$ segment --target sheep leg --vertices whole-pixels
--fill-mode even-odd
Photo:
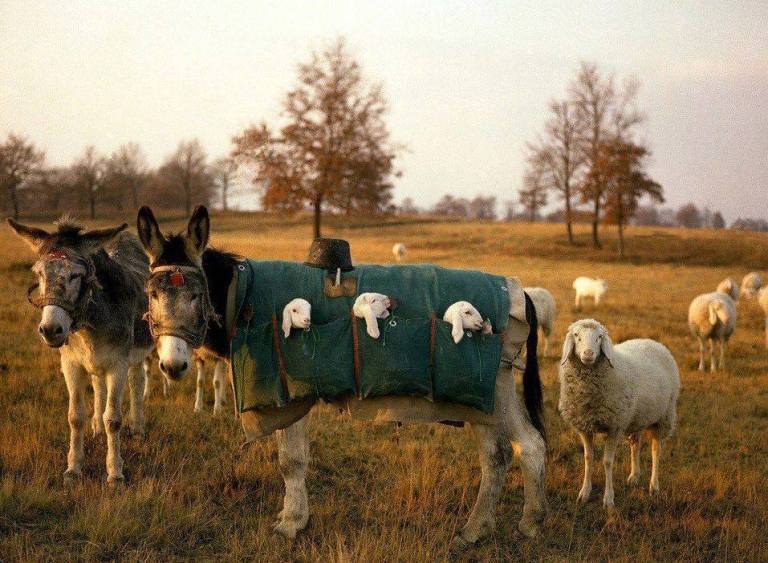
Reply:
[[[584,474],[582,486],[577,498],[578,502],[585,503],[588,501],[592,487],[592,479],[591,481],[594,457],[593,438],[592,434],[578,433],[583,445],[584,465]]]
[[[656,494],[660,491],[658,475],[658,468],[660,453],[660,438],[658,430],[654,428],[648,430],[651,437],[652,468],[649,486],[649,494]]]
[[[641,434],[639,433],[629,434],[628,439],[631,452],[631,469],[630,474],[627,480],[627,484],[634,486],[638,485],[641,473],[640,460],[641,438]]]
[[[575,298],[575,310],[578,311],[580,310],[580,296],[577,294]]]
[[[145,377],[143,363],[138,363],[128,368],[128,379],[130,403],[129,420],[129,429],[132,435],[143,436],[145,431],[145,420],[143,404]]]
[[[550,345],[550,341],[551,329],[545,326],[542,326],[543,342],[543,357],[548,357],[548,354]]]
[[[204,396],[205,374],[204,365],[203,361],[198,358],[195,361],[197,369],[196,391],[194,412],[202,412],[204,408]]]
[[[727,345],[726,341],[723,338],[720,342],[720,351],[719,366],[720,370],[724,370],[726,369],[725,360],[725,353]]]
[[[700,358],[698,369],[701,373],[705,371],[705,359],[704,361],[705,353],[705,347],[704,340],[700,337],[698,337]]]
[[[214,408],[213,410],[214,414],[218,414],[222,410],[225,403],[226,391],[225,383],[226,379],[226,363],[219,359],[215,364],[213,376],[214,396]]]
[[[92,434],[94,437],[100,434],[104,433],[103,414],[105,409],[106,399],[106,387],[104,381],[99,377],[91,373],[91,382],[94,392],[94,411],[91,423]]]
[[[603,498],[603,505],[610,513],[614,508],[614,496],[613,473],[614,461],[618,440],[618,435],[608,435],[605,442],[603,462],[605,473],[605,488]]]
[[[67,468],[63,475],[65,483],[73,482],[81,476],[84,457],[84,450],[83,446],[86,417],[85,398],[86,384],[86,372],[81,365],[62,359],[61,365],[69,395],[68,421],[70,429],[70,444],[67,459]]]
[[[298,421],[286,429],[277,431],[279,467],[284,479],[285,487],[285,494],[283,502],[283,508],[278,515],[278,520],[274,527],[275,531],[288,538],[293,539],[300,530],[305,529],[309,516],[308,496],[305,479],[309,456],[309,448],[306,433],[306,418]]]
[[[125,481],[122,470],[123,464],[120,449],[120,431],[122,424],[122,418],[121,407],[125,383],[127,378],[128,366],[119,364],[106,374],[107,394],[107,405],[103,417],[107,438],[107,453],[106,457],[107,479],[108,484],[115,484]]]
[[[710,338],[709,341],[710,364],[710,371],[714,373],[717,369],[715,358],[714,349],[714,340]]]

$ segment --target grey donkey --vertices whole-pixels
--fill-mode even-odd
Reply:
[[[83,444],[86,421],[86,389],[90,381],[94,391],[94,409],[92,429],[94,436],[106,431],[107,443],[106,467],[108,484],[123,482],[123,463],[120,451],[121,406],[125,384],[129,382],[131,404],[129,422],[130,431],[141,436],[144,432],[143,394],[145,381],[143,362],[153,347],[147,324],[142,318],[148,308],[143,286],[148,275],[148,261],[137,237],[124,231],[126,224],[114,228],[86,230],[66,217],[56,223],[57,229],[52,233],[7,219],[10,226],[35,252],[38,258],[32,268],[38,280],[28,291],[29,302],[43,310],[38,330],[43,341],[49,346],[60,350],[61,367],[69,394],[68,420],[70,428],[70,444],[64,481],[72,481],[81,477],[84,454]]]

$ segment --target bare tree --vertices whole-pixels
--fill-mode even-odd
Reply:
[[[138,208],[141,189],[147,180],[149,169],[146,158],[138,144],[134,143],[129,143],[121,146],[111,155],[106,164],[105,192],[107,192],[107,198],[112,199],[115,206],[119,209],[123,208],[125,200],[128,199],[133,208]]]
[[[210,199],[213,183],[206,164],[207,157],[198,139],[183,141],[178,145],[176,152],[171,155],[161,167],[158,173],[171,189],[182,192],[184,199],[184,209],[187,214],[191,213],[193,201],[207,203]]]
[[[228,157],[223,157],[216,160],[211,167],[212,178],[220,192],[223,212],[228,210],[228,198],[231,194],[238,168],[236,161],[232,158]]]
[[[283,114],[288,123],[277,134],[264,123],[250,127],[234,138],[233,158],[254,168],[256,185],[263,190],[262,204],[265,209],[293,211],[310,204],[314,211],[314,237],[321,236],[321,215],[324,207],[350,212],[355,208],[375,213],[389,206],[393,186],[390,179],[395,175],[394,161],[399,148],[391,145],[384,117],[388,109],[380,84],[367,85],[359,65],[348,53],[343,39],[339,39],[322,53],[313,53],[311,62],[299,65],[297,86],[286,95]]]
[[[399,206],[399,214],[407,216],[415,216],[420,215],[421,211],[412,198],[408,197],[404,198]]]
[[[497,201],[495,196],[488,196],[486,197],[479,195],[469,201],[469,212],[471,217],[476,220],[487,221],[495,221],[497,216],[496,213],[496,207]]]
[[[90,218],[95,220],[97,202],[101,194],[106,173],[106,162],[105,158],[97,153],[95,147],[91,145],[86,147],[81,157],[75,163],[72,168],[76,184],[87,203],[90,211]]]
[[[691,202],[680,207],[675,216],[678,225],[687,228],[700,228],[702,225],[702,221],[701,214],[696,205]]]
[[[523,188],[519,190],[519,201],[522,207],[526,210],[529,220],[532,222],[537,221],[539,209],[547,204],[547,196],[548,186],[546,178],[546,172],[542,161],[536,157],[529,160],[529,167],[523,178]]]
[[[44,159],[44,153],[36,149],[34,145],[21,136],[11,133],[4,143],[0,144],[0,187],[8,194],[15,219],[19,219],[19,190],[26,180],[41,170]]]
[[[712,224],[712,228],[717,230],[724,229],[726,225],[723,216],[720,211],[716,211],[713,216]]]
[[[469,202],[463,198],[456,198],[450,194],[445,194],[434,206],[431,212],[435,215],[449,217],[467,218],[469,215]]]

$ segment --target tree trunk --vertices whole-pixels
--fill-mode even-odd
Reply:
[[[191,186],[186,183],[184,187],[185,195],[185,212],[188,217],[191,213]]]
[[[321,214],[322,196],[318,194],[315,198],[313,205],[314,205],[314,238],[321,238]]]
[[[568,240],[569,244],[573,245],[574,243],[572,228],[572,214],[571,207],[570,194],[568,190],[566,190],[565,195],[565,219],[567,228]]]
[[[228,209],[227,196],[228,187],[225,182],[222,187],[222,208],[225,213]]]
[[[593,246],[597,249],[601,248],[601,245],[598,234],[599,219],[600,203],[600,197],[596,195],[594,206],[594,213],[592,221],[592,230]]]
[[[138,209],[138,186],[136,182],[132,183],[132,193],[133,205],[134,209]]]
[[[91,191],[91,195],[89,199],[90,209],[90,216],[91,220],[96,219],[95,208],[95,198],[92,191]]]
[[[10,189],[12,204],[13,208],[14,220],[19,220],[19,205],[18,198],[17,189],[16,185],[12,183]]]

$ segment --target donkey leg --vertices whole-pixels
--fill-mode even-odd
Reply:
[[[226,363],[222,360],[217,360],[215,366],[213,375],[214,397],[214,414],[218,414],[222,409],[225,403],[226,391]]]
[[[70,431],[70,444],[67,459],[67,468],[64,474],[65,483],[77,480],[82,474],[82,464],[84,457],[83,441],[86,418],[85,395],[87,383],[87,375],[85,369],[79,364],[62,359],[61,365],[69,395],[68,420]]]
[[[204,407],[204,395],[205,375],[204,364],[202,360],[196,357],[195,362],[197,369],[196,392],[194,412],[202,412]]]
[[[122,424],[121,406],[125,384],[127,377],[127,366],[123,365],[116,366],[106,375],[107,391],[107,405],[104,414],[104,423],[106,430],[107,440],[106,468],[108,473],[107,480],[108,484],[118,484],[124,480],[123,471],[123,462],[120,451],[120,431]]]
[[[277,431],[279,466],[284,479],[285,489],[283,508],[279,514],[274,529],[279,533],[291,539],[306,526],[309,516],[308,496],[305,479],[309,456],[309,448],[306,433],[306,417],[283,430]]]
[[[128,379],[130,403],[129,428],[132,435],[143,436],[145,431],[145,420],[143,403],[145,387],[145,374],[142,362],[128,367]]]
[[[104,380],[97,375],[91,374],[90,378],[94,393],[94,410],[91,422],[92,433],[94,437],[104,433],[103,413],[104,413],[106,405],[106,386]]]
[[[493,532],[495,528],[495,511],[501,491],[506,479],[506,473],[512,458],[512,449],[505,433],[499,428],[489,426],[472,424],[480,459],[481,471],[481,480],[478,495],[467,523],[459,534],[453,541],[454,545],[461,547],[467,544],[473,544],[479,539]]]
[[[143,372],[144,376],[144,386],[143,399],[145,400],[149,397],[150,393],[150,388],[151,384],[150,377],[150,362],[148,358],[145,358],[142,363]]]

